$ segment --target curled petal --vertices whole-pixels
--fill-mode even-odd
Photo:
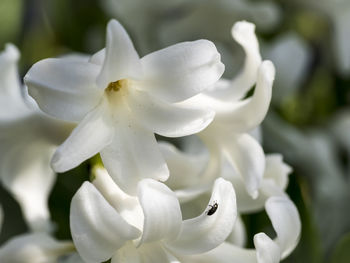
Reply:
[[[73,241],[81,257],[87,262],[102,262],[107,260],[112,257],[113,254],[129,240],[132,240],[140,236],[140,231],[136,228],[128,224],[108,202],[103,197],[91,183],[85,182],[74,196],[71,203],[70,216],[70,225]]]
[[[59,146],[51,160],[51,165],[56,172],[65,172],[77,166],[84,161],[98,153],[107,145],[111,143],[114,134],[112,125],[110,125],[111,121],[108,110],[107,104],[102,100],[101,104],[88,114],[85,117],[73,131],[63,144]]]
[[[106,47],[103,65],[100,73],[97,79],[97,84],[101,89],[105,89],[112,82],[123,79],[128,78],[139,78],[141,73],[141,65],[139,57],[129,36],[121,24],[117,21],[112,19],[108,24],[107,28],[107,32]],[[93,60],[97,64],[100,59],[96,56]],[[98,55],[102,57],[102,53]]]
[[[101,98],[103,92],[95,85],[95,80],[100,69],[99,66],[80,60],[73,60],[69,58],[62,58],[58,59],[48,59],[42,60],[33,65],[23,79],[28,88],[28,92],[36,101],[41,109],[50,115],[63,120],[72,121],[79,121],[91,110],[97,105]]]
[[[275,242],[279,245],[281,253],[281,259],[283,259],[289,255],[293,251],[297,244],[299,240],[301,232],[301,223],[298,211],[293,203],[289,198],[281,196],[275,196],[268,199],[265,206],[266,211],[277,234],[277,237]]]
[[[225,89],[214,89],[214,92],[207,93],[211,95],[226,101],[235,101],[240,99],[252,88],[256,81],[259,67],[262,61],[259,50],[259,46],[257,38],[255,34],[255,25],[246,21],[236,22],[232,28],[231,33],[233,37],[243,48],[245,52],[246,56],[243,69],[226,87]]]
[[[174,192],[173,192],[164,184],[151,179],[143,179],[138,185],[138,195],[144,214],[144,219],[143,234],[139,245],[146,242],[151,242],[164,239],[172,240],[176,238],[180,232],[182,220],[182,216],[179,203]]]
[[[223,173],[223,177],[228,180],[231,181],[235,189],[236,189],[238,210],[242,213],[253,212],[258,211],[263,209],[267,199],[272,196],[281,196],[285,195],[284,190],[286,188],[288,181],[288,173],[292,170],[289,166],[282,161],[282,156],[278,154],[270,154],[266,156],[266,160],[265,171],[259,188],[259,192],[258,197],[254,199],[247,191],[245,187],[243,179],[238,175],[232,172],[232,168],[226,165],[224,166]]]
[[[256,87],[253,96],[242,101],[236,103],[232,103],[226,107],[220,112],[217,112],[216,121],[223,125],[227,126],[227,130],[232,130],[238,132],[244,132],[249,131],[257,127],[262,121],[265,117],[271,100],[271,94],[275,73],[275,69],[273,65],[270,61],[264,61],[261,65],[259,69],[258,77]]]
[[[43,233],[35,233],[31,234],[28,234],[17,236],[11,239],[4,244],[0,249],[0,262],[14,262],[18,263],[33,262],[57,262],[58,258],[63,255],[70,253],[74,250],[74,245],[70,242],[57,241],[48,235]]]
[[[132,110],[134,112],[138,119],[144,126],[158,134],[168,137],[176,137],[185,136],[197,133],[207,127],[213,119],[215,114],[214,111],[205,107],[197,107],[194,105],[182,105],[181,103],[171,104],[158,99],[142,91],[135,91],[130,99]]]
[[[248,192],[253,198],[257,198],[258,194],[258,190],[260,186],[264,174],[265,166],[265,155],[261,146],[253,137],[247,134],[240,134],[232,137],[230,141],[226,140],[222,147],[229,161],[232,165],[239,176],[244,179],[245,186]]]
[[[167,243],[167,247],[176,254],[196,254],[205,252],[216,247],[224,242],[224,241],[232,231],[237,215],[236,204],[236,196],[231,183],[219,177],[215,182],[212,195],[210,200],[208,209],[199,216],[195,218],[183,221],[182,229],[179,236],[176,240]],[[212,206],[217,204],[216,209]]]
[[[93,171],[93,184],[99,191],[103,196],[130,225],[134,226],[139,229],[142,229],[144,220],[143,212],[138,200],[137,197],[128,195],[121,190],[118,186],[113,180],[105,169],[101,167],[95,167]]]
[[[168,169],[160,151],[153,133],[152,133],[140,126],[130,117],[128,120],[120,120],[121,124],[115,131],[113,142],[101,151],[101,158],[109,174],[122,190],[129,194],[135,195],[138,182],[144,178],[151,178],[162,181],[167,180],[169,173]]]
[[[280,247],[264,233],[259,233],[254,236],[254,244],[256,249],[257,261],[259,263],[279,263],[280,261]]]
[[[144,71],[144,77],[141,88],[168,102],[178,102],[191,97],[201,92],[212,85],[219,80],[224,71],[224,66],[220,60],[220,55],[212,42],[205,40],[199,40],[197,41],[180,43],[149,54],[141,59],[141,61]]]

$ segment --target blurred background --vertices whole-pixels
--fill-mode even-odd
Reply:
[[[245,20],[255,23],[263,58],[272,60],[276,64],[277,73],[270,110],[262,126],[263,144],[266,153],[283,153],[286,162],[295,169],[290,176],[288,193],[297,206],[302,220],[302,237],[296,250],[283,262],[350,262],[350,69],[350,0],[175,0],[171,1],[153,0],[146,1],[142,0],[0,0],[0,46],[2,51],[6,43],[14,43],[22,53],[18,65],[22,78],[30,66],[39,60],[69,53],[91,54],[104,47],[106,23],[112,18],[116,18],[125,26],[141,56],[177,42],[202,38],[214,41],[222,55],[222,59],[226,66],[225,77],[232,78],[243,64],[243,51],[232,39],[230,31],[235,21]],[[85,163],[77,168],[59,176],[50,197],[50,211],[57,230],[55,234],[58,239],[69,238],[69,207],[71,198],[83,180],[88,179],[89,164]],[[0,245],[10,237],[25,232],[26,228],[18,204],[2,187],[0,197],[5,213],[5,221],[0,238]],[[243,216],[249,238],[259,231],[269,231],[270,223],[265,212]],[[248,239],[248,247],[253,247],[252,238]]]

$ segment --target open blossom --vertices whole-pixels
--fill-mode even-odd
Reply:
[[[200,106],[181,102],[201,92],[216,82],[224,72],[224,66],[220,61],[220,56],[215,47],[210,41],[202,40],[180,43],[139,58],[127,33],[117,21],[113,20],[108,23],[106,48],[92,56],[89,62],[69,61],[65,59],[47,59],[34,64],[25,77],[25,82],[28,86],[30,95],[36,100],[39,106],[44,112],[64,120],[79,122],[77,127],[68,138],[58,149],[52,159],[52,166],[56,172],[66,171],[78,165],[83,161],[99,153],[108,172],[121,188],[130,193],[135,193],[138,181],[145,177],[165,181],[169,176],[168,169],[155,140],[154,133],[170,137],[183,136],[199,132],[211,122],[215,113],[204,105]]]
[[[81,257],[87,262],[101,262],[112,258],[112,262],[175,262],[180,257],[188,257],[193,254],[200,254],[215,248],[225,240],[233,228],[236,216],[236,208],[235,195],[232,185],[223,179],[216,180],[208,208],[198,217],[182,221],[182,216],[179,203],[174,193],[162,183],[151,179],[143,179],[138,185],[137,196],[130,196],[120,190],[104,169],[97,167],[93,184],[85,182],[72,199],[70,221],[73,240]]]
[[[8,44],[3,52],[0,53],[0,164],[0,180],[5,189],[10,192],[19,204],[22,210],[25,220],[32,231],[48,231],[50,228],[50,217],[48,207],[48,198],[56,177],[54,172],[50,166],[50,159],[53,154],[56,147],[60,143],[67,137],[72,128],[67,123],[53,119],[41,113],[29,98],[25,96],[25,90],[20,83],[18,73],[17,64],[20,54],[15,46]]]
[[[271,92],[275,74],[275,70],[273,64],[269,61],[262,61],[260,55],[258,42],[254,32],[255,28],[253,24],[244,21],[236,23],[232,29],[232,34],[235,40],[242,46],[245,51],[246,55],[244,66],[240,74],[232,80],[222,79],[218,82],[209,90],[187,100],[188,104],[195,103],[198,105],[205,105],[215,111],[215,118],[211,124],[203,131],[199,133],[200,138],[204,141],[210,152],[210,158],[208,166],[203,177],[208,178],[216,177],[220,172],[221,167],[223,160],[229,161],[235,173],[244,179],[245,186],[249,194],[256,199],[263,176],[265,168],[265,157],[264,152],[260,144],[254,137],[250,135],[251,131],[257,128],[264,118],[267,112],[271,99]],[[246,94],[256,83],[254,93],[251,97],[245,98]]]

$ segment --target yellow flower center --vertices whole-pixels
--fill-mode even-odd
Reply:
[[[109,83],[108,87],[106,89],[107,92],[113,92],[111,91],[117,92],[122,88],[127,86],[128,84],[128,80],[126,79],[122,79],[114,82]]]

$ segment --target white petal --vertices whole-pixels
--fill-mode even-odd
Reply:
[[[164,184],[152,179],[143,179],[138,185],[138,197],[144,213],[144,219],[143,234],[139,245],[146,242],[152,242],[165,239],[175,239],[179,234],[181,228],[182,216],[179,203],[174,192],[173,192]]]
[[[154,134],[142,128],[130,118],[126,122],[121,121],[115,131],[115,135],[112,143],[106,147],[101,152],[101,158],[107,170],[113,179],[123,191],[129,194],[135,195],[138,182],[144,178],[151,178],[162,181],[168,180],[169,172],[165,162],[158,147]]]
[[[279,246],[264,233],[259,233],[254,236],[254,244],[256,248],[257,258],[257,262],[260,263],[279,263],[280,261],[280,250]]]
[[[157,243],[143,244],[141,247],[135,248],[133,244],[130,243],[125,246],[117,251],[113,257],[111,263],[179,263],[174,257],[161,247],[160,243],[155,242]]]
[[[50,223],[50,215],[48,207],[48,199],[55,180],[56,176],[50,167],[50,158],[54,151],[55,146],[40,138],[33,138],[28,135],[27,139],[24,133],[22,138],[16,136],[13,141],[6,142],[1,140],[3,153],[0,154],[0,167],[1,181],[3,185],[14,197],[19,203],[27,223],[32,231],[49,231],[51,226]]]
[[[123,27],[119,22],[115,20],[111,20],[108,24],[107,28],[107,32],[106,47],[105,56],[103,64],[102,69],[97,79],[97,85],[102,89],[106,89],[110,82],[115,82],[115,81],[127,78],[139,78],[141,73],[141,65],[139,57],[129,36]],[[92,60],[96,63],[100,60],[96,58]]]
[[[240,247],[244,247],[246,243],[247,239],[247,236],[245,226],[241,216],[238,216],[232,232],[229,236],[226,241],[231,243]],[[236,189],[235,187],[234,189]]]
[[[51,162],[53,169],[57,172],[64,172],[77,166],[82,162],[98,153],[107,145],[111,143],[114,134],[112,124],[108,107],[104,101],[101,104],[88,114],[85,117],[73,131],[67,139],[56,151]]]
[[[290,171],[290,167],[283,163],[281,155],[275,154],[271,154],[266,156],[266,163],[264,175],[259,188],[259,192],[258,197],[254,199],[247,191],[245,187],[243,179],[237,174],[233,172],[231,167],[227,164],[223,165],[222,173],[222,177],[231,182],[236,190],[238,211],[242,213],[255,212],[263,209],[267,199],[272,196],[281,196],[285,195],[284,190],[287,185],[288,181],[288,172]]]
[[[219,246],[205,253],[197,255],[189,256],[184,256],[182,255],[178,257],[182,263],[233,263],[231,262],[238,263],[257,263],[256,255],[255,250],[250,249],[246,249],[238,247],[226,242],[224,242]]]
[[[215,114],[212,110],[203,107],[201,108],[194,105],[189,106],[187,105],[181,105],[181,103],[175,104],[170,104],[160,100],[142,91],[135,91],[130,98],[130,106],[140,122],[144,126],[158,134],[168,137],[179,137],[194,134],[202,130],[208,126],[213,119]]]
[[[39,105],[40,109],[52,116],[56,117],[63,120],[72,121],[79,121],[91,110],[97,105],[101,98],[103,92],[95,85],[95,80],[100,69],[99,66],[84,61],[74,60],[67,58],[61,58],[59,59],[48,59],[42,60],[33,65],[24,78],[24,82],[28,87],[29,94],[34,98]]]
[[[256,87],[254,93],[250,98],[234,103],[224,109],[220,112],[217,112],[216,121],[226,125],[228,130],[233,130],[237,132],[244,132],[249,131],[257,127],[262,121],[265,117],[271,100],[271,96],[272,86],[275,74],[275,70],[273,64],[269,61],[264,61],[261,65],[259,69],[258,77]]]
[[[141,61],[144,71],[144,78],[142,81],[142,88],[155,96],[169,102],[176,102],[184,100],[193,96],[201,92],[219,80],[224,71],[224,66],[220,60],[220,55],[212,42],[205,40],[199,40],[197,41],[180,43],[152,53],[142,58]]]
[[[224,153],[225,153],[229,161],[233,166],[235,170],[243,179],[245,183],[245,186],[249,194],[255,199],[258,195],[258,190],[260,186],[264,173],[265,167],[265,156],[262,148],[260,144],[251,136],[247,134],[242,134],[233,136],[222,145]]]
[[[212,185],[211,180],[209,184],[205,182],[201,175],[208,161],[208,157],[206,152],[197,154],[192,154],[178,150],[175,146],[167,142],[160,142],[159,146],[168,166],[170,174],[169,179],[165,182],[171,189],[175,190],[175,193],[180,202],[185,202],[189,201],[210,190]]]
[[[173,145],[162,140],[159,144],[160,149],[167,163],[170,172],[170,176],[166,183],[171,189],[181,189],[195,185],[199,182],[201,173],[205,167],[209,157],[205,154],[190,154],[179,150]]]
[[[144,215],[141,207],[137,197],[128,195],[121,190],[118,186],[113,180],[105,169],[101,167],[95,167],[93,170],[93,184],[99,191],[103,196],[130,225],[134,226],[139,229],[142,229],[144,221]]]
[[[91,183],[85,182],[74,196],[71,203],[70,216],[70,225],[73,241],[81,257],[87,262],[95,263],[105,261],[112,257],[113,254],[129,240],[132,240],[136,238],[140,235],[140,231],[127,223],[109,203],[102,196]]]
[[[281,258],[283,259],[289,255],[294,249],[299,241],[300,236],[301,232],[301,223],[298,211],[293,202],[286,197],[279,197],[275,196],[268,199],[265,206],[266,211],[277,234],[276,243],[279,245],[281,253]]]
[[[285,190],[288,184],[288,175],[292,172],[292,168],[287,164],[283,162],[283,156],[280,154],[270,154],[266,155],[266,167],[265,171],[264,178],[268,179],[272,179],[280,189]]]
[[[104,48],[94,54],[90,57],[89,62],[94,64],[102,66],[104,62],[105,59],[106,49]]]
[[[209,205],[214,205],[216,201],[218,208],[210,215],[208,215],[209,210],[213,208],[209,207],[199,216],[195,218],[183,221],[182,229],[178,238],[174,241],[166,243],[169,249],[177,254],[196,254],[205,252],[216,247],[224,242],[224,241],[232,231],[237,215],[236,204],[236,196],[231,183],[219,177],[215,182],[212,195],[210,200]]]
[[[74,245],[70,242],[56,241],[51,237],[46,234],[40,233],[36,233],[32,234],[28,234],[17,236],[11,239],[4,244],[0,249],[0,261],[6,263],[14,262],[17,263],[52,262],[56,262],[59,257],[67,253],[71,253],[74,249]]]
[[[259,46],[257,38],[255,34],[255,25],[246,21],[236,22],[231,31],[233,37],[243,48],[245,52],[246,56],[243,68],[239,75],[234,78],[226,89],[219,90],[215,90],[216,96],[218,96],[222,99],[226,101],[234,101],[240,99],[252,88],[256,81],[259,67],[262,61],[259,50]]]

